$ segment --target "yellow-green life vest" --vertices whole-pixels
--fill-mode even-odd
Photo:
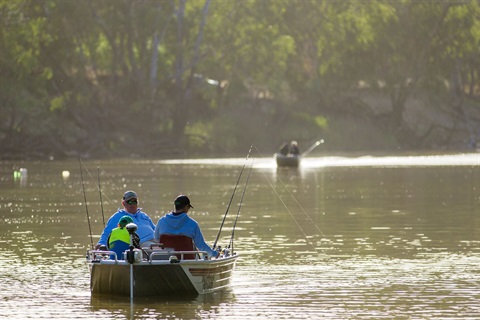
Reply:
[[[129,245],[130,243],[130,236],[126,228],[122,228],[118,227],[114,229],[113,229],[110,236],[108,246],[111,249],[113,249],[117,240],[125,243]]]

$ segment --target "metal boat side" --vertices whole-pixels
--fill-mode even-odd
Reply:
[[[238,254],[217,259],[173,260],[147,260],[135,261],[132,266],[134,282],[134,296],[147,296],[173,294],[189,294],[193,295],[211,292],[225,288],[230,284],[232,274]],[[105,254],[107,258],[88,261],[91,273],[91,281],[90,285],[92,293],[130,295],[130,262],[123,260],[111,259]]]

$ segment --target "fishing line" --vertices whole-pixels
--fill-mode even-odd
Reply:
[[[274,191],[277,196],[289,213],[297,225],[298,227],[302,232],[309,244],[313,247],[315,251],[317,251],[315,247],[308,239],[308,236],[295,218],[293,214],[281,197],[277,190],[276,189],[265,174],[265,173],[262,172],[262,174],[268,182],[271,187]],[[319,232],[323,237],[327,237],[324,234],[310,216],[294,196],[288,189],[280,177],[278,177],[278,179],[281,183],[284,188],[295,202],[301,209],[304,214],[306,215],[313,225]],[[254,146],[257,151],[260,155],[262,158],[263,156],[256,146]]]
[[[239,206],[235,220],[233,225],[231,237],[229,245],[229,248],[231,248],[233,254],[234,250],[233,242],[234,238],[234,234],[236,226],[240,212],[244,197],[247,185],[249,180],[253,165],[254,160],[252,160],[250,167],[245,183],[241,198]]]
[[[108,201],[107,201],[108,203],[113,205],[114,201],[113,201],[100,189],[99,185],[95,186],[98,188],[101,193]],[[109,179],[113,185],[117,190],[122,190],[117,186],[116,186],[112,179],[110,179],[107,173],[102,168],[102,170],[106,175]],[[95,179],[90,172],[86,166],[85,165],[83,166],[94,183],[95,181]],[[103,203],[102,205],[102,215],[103,213]],[[100,169],[100,165],[98,168]]]
[[[100,167],[102,171],[106,176],[115,189],[120,192],[124,189],[122,188],[121,188],[111,179],[109,174],[100,166]]]
[[[102,196],[102,192],[101,188],[100,177],[99,166],[97,166],[98,185],[100,199],[101,207],[102,217],[103,223],[104,229],[105,227],[105,221],[103,205]]]
[[[238,179],[228,205],[224,216],[220,227],[214,243],[213,246],[214,251],[217,243],[227,215],[231,204],[233,199],[241,177],[248,159],[251,152],[252,148],[253,145],[251,145],[249,150],[244,164],[240,172]]]
[[[93,250],[94,247],[93,242],[92,230],[91,228],[90,219],[89,215],[87,202],[85,189],[84,184],[82,166],[82,162],[80,158],[79,157],[80,170],[82,186],[83,187],[84,201],[86,210],[87,220],[89,228],[91,244],[91,249]]]

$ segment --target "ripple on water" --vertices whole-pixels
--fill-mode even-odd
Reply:
[[[395,317],[400,314],[413,319],[438,315],[446,315],[461,318],[455,314],[473,318],[480,312],[478,301],[480,293],[480,275],[476,271],[480,258],[458,255],[451,256],[433,255],[426,260],[404,259],[381,259],[373,257],[363,257],[340,259],[326,259],[320,263],[313,264],[261,266],[243,266],[236,271],[235,284],[235,294],[238,299],[255,310],[254,305],[260,305],[267,310],[270,315],[280,314],[285,318],[295,318],[302,313],[313,319],[315,316],[341,318],[359,317],[373,319],[380,317]],[[255,314],[249,313],[247,306],[244,316],[254,318]]]

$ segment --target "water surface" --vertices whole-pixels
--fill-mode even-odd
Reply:
[[[382,319],[477,319],[480,310],[480,154],[392,157],[339,157],[305,158],[300,168],[276,168],[272,158],[240,159],[212,159],[156,161],[144,160],[82,161],[83,186],[79,161],[20,162],[2,162],[0,184],[0,216],[3,222],[0,229],[2,298],[0,302],[0,318],[11,319],[132,319]],[[99,237],[105,220],[121,205],[121,195],[129,188],[138,192],[143,210],[155,221],[172,208],[172,201],[178,193],[188,194],[195,209],[190,215],[199,222],[207,242],[213,243],[237,182],[242,172],[219,243],[225,246],[231,237],[233,221],[239,215],[234,237],[234,248],[241,256],[237,264],[231,290],[195,298],[138,298],[132,306],[128,298],[110,297],[91,297],[89,290],[89,273],[85,261],[85,252]],[[14,178],[13,171],[26,167],[28,176]],[[250,177],[239,212],[239,205],[249,171]],[[62,178],[62,171],[70,171],[70,177]]]

